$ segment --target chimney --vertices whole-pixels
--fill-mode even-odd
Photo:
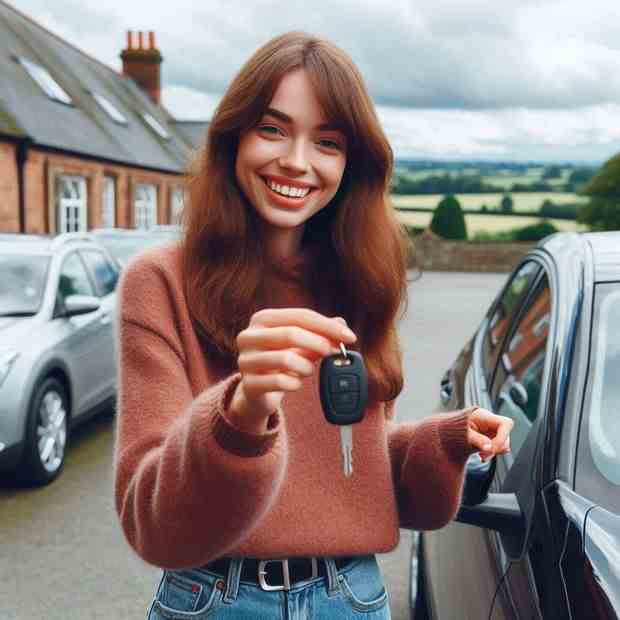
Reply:
[[[123,74],[134,80],[150,97],[156,104],[160,103],[161,96],[160,75],[160,68],[163,58],[160,52],[156,47],[154,32],[150,31],[148,38],[148,46],[144,47],[144,33],[139,31],[139,44],[136,48],[133,33],[130,29],[127,33],[127,48],[123,50],[120,56],[123,61]]]

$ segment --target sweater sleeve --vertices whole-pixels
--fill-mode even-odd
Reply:
[[[126,539],[135,552],[147,563],[163,568],[174,569],[198,567],[220,556],[233,547],[258,524],[274,502],[284,477],[287,459],[287,444],[281,409],[272,414],[266,434],[248,433],[234,427],[225,416],[233,392],[242,377],[238,372],[218,380],[194,398],[188,378],[183,351],[173,318],[172,305],[161,274],[145,262],[134,262],[127,266],[119,285],[121,304],[118,321],[118,411],[114,451],[114,487],[115,507]]]
[[[389,450],[399,514],[399,524],[401,528],[420,530],[432,530],[444,527],[455,517],[459,507],[464,480],[465,464],[470,454],[476,451],[467,441],[467,427],[468,417],[473,408],[449,413],[436,414],[416,422],[396,423],[393,419],[393,401],[386,406]]]

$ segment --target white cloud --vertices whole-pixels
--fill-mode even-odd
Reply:
[[[119,52],[125,46],[126,29],[155,30],[158,45],[163,54],[162,79],[165,105],[180,118],[209,117],[217,99],[249,56],[272,36],[296,28],[328,38],[348,52],[362,72],[397,154],[446,157],[523,157],[603,159],[620,150],[620,138],[616,128],[620,89],[620,39],[617,35],[619,11],[617,0],[494,0],[344,0],[337,3],[315,0],[310,5],[300,0],[211,0],[205,3],[183,0],[167,3],[144,0],[19,0],[19,9],[110,66],[120,70]]]

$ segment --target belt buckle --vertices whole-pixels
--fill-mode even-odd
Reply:
[[[273,560],[263,560],[259,561],[258,570],[258,577],[261,588],[266,591],[279,591],[284,590],[288,591],[291,587],[288,563],[288,559],[275,559]],[[266,565],[275,562],[281,562],[282,566],[284,585],[271,585],[266,582],[265,577],[267,573],[265,569]],[[316,557],[310,558],[312,566],[312,574],[310,579],[315,579],[318,575],[318,565]]]

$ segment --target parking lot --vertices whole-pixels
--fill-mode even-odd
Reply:
[[[114,618],[131,620],[144,617],[159,580],[161,570],[147,565],[134,554],[124,540],[114,511],[112,489],[112,461],[114,419],[109,411],[77,430],[67,453],[65,469],[59,478],[46,487],[34,489],[15,488],[7,479],[0,486],[1,525],[0,594],[2,620],[73,620]],[[405,389],[397,401],[397,417],[399,421],[415,420],[431,413],[437,404],[439,379],[462,345],[478,324],[490,302],[506,278],[506,274],[429,273],[410,285],[408,313],[399,328],[404,353]],[[402,529],[400,544],[394,552],[378,556],[387,583],[393,620],[405,620],[408,616],[408,594],[410,533]]]

